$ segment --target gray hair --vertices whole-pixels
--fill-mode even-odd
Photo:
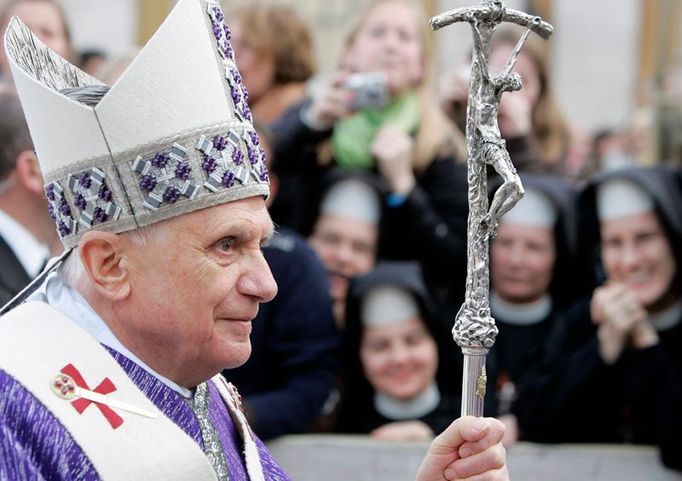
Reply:
[[[157,243],[162,241],[167,234],[166,223],[162,221],[138,229],[118,234],[118,235],[126,237],[136,246],[142,247],[149,243]],[[64,262],[59,269],[59,274],[65,283],[71,287],[78,290],[80,289],[87,276],[80,256],[75,248],[76,252],[73,252]]]

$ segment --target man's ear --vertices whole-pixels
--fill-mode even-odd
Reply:
[[[36,195],[44,195],[44,181],[38,160],[35,153],[30,150],[24,150],[17,156],[16,165],[16,170],[21,183],[25,189]]]
[[[79,243],[78,249],[81,260],[92,286],[98,294],[112,301],[118,301],[127,298],[130,293],[130,283],[129,272],[126,268],[121,254],[123,243],[120,235],[101,231],[89,231],[83,235]]]

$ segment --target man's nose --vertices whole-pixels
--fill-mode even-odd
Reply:
[[[273,277],[272,273],[269,266],[262,253],[259,251],[249,259],[249,265],[247,270],[240,278],[238,287],[243,294],[257,298],[259,302],[263,303],[271,300],[276,296],[278,289],[277,284]]]

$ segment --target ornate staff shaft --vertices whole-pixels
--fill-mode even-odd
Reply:
[[[521,86],[520,77],[512,69],[528,35],[527,31],[518,42],[504,70],[498,76],[491,75],[488,63],[491,37],[497,25],[503,22],[516,23],[546,39],[552,34],[552,26],[539,18],[514,10],[507,10],[499,0],[483,0],[482,5],[452,10],[431,18],[430,25],[435,30],[456,22],[466,22],[471,25],[474,41],[467,113],[466,136],[468,155],[467,166],[469,206],[468,225],[467,272],[465,300],[456,317],[452,335],[464,354],[462,398],[462,415],[482,416],[486,384],[485,360],[489,349],[493,346],[498,330],[490,313],[489,300],[489,240],[495,235],[499,219],[516,204],[523,194],[523,188],[501,137],[497,120],[501,95],[505,92],[519,90]],[[486,168],[490,164],[502,178],[503,183],[495,193],[489,207]]]

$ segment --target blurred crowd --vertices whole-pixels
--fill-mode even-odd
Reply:
[[[464,299],[468,241],[466,232],[468,209],[465,128],[470,66],[465,60],[438,77],[426,17],[418,3],[405,0],[378,0],[359,16],[338,55],[337,69],[314,89],[308,87],[316,71],[312,29],[290,5],[254,3],[230,11],[232,41],[271,172],[270,213],[279,230],[264,252],[280,289],[276,299],[262,306],[253,324],[252,356],[244,366],[224,373],[241,389],[248,418],[262,439],[303,432],[365,433],[384,441],[430,439],[459,415],[462,361],[449,329]],[[531,35],[516,64],[524,89],[503,95],[497,120],[506,148],[525,185],[526,196],[501,220],[490,248],[491,310],[500,332],[488,360],[487,414],[500,417],[507,426],[507,446],[519,440],[542,442],[639,443],[659,446],[664,464],[682,470],[682,288],[678,265],[682,260],[682,173],[664,158],[650,159],[643,130],[586,132],[568,126],[554,100],[545,47]],[[2,49],[0,53],[0,305],[12,299],[60,248],[45,201],[41,174]],[[0,30],[16,14],[54,50],[106,84],[114,83],[134,56],[113,59],[98,51],[74,52],[63,12],[52,0],[14,0],[0,12]],[[522,32],[499,28],[488,59],[492,71],[502,70]],[[491,170],[489,180],[491,198],[501,181]]]

